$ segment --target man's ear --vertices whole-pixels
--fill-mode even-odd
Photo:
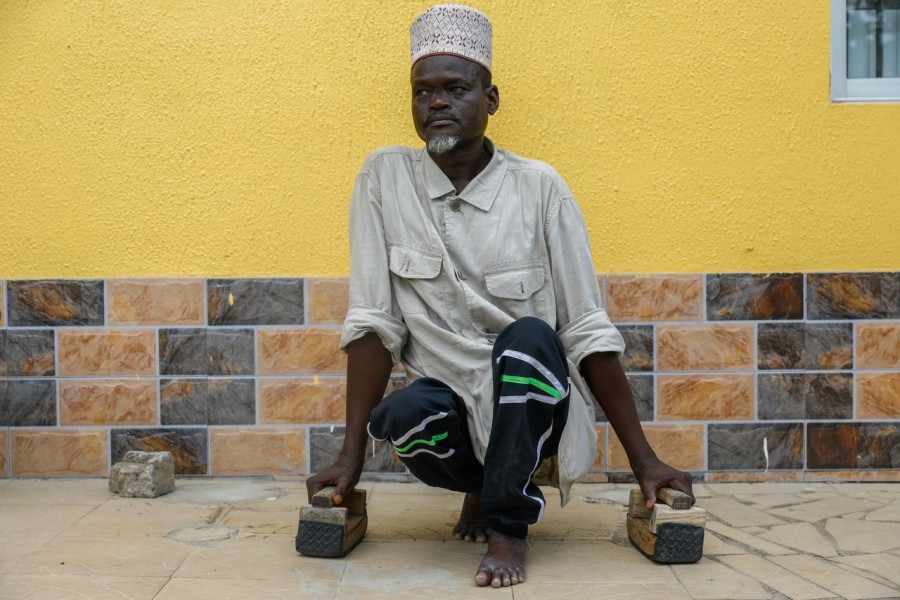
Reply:
[[[488,115],[494,115],[500,107],[500,101],[499,90],[496,85],[486,87],[485,92],[488,102]]]

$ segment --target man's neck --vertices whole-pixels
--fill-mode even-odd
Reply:
[[[486,147],[483,137],[466,144],[461,145],[445,154],[436,156],[428,152],[431,158],[448,178],[458,194],[465,188],[487,165],[491,159],[491,155]]]

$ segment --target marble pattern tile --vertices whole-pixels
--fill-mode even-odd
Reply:
[[[32,600],[54,600],[61,597],[98,599],[111,598],[126,598],[138,600],[153,600],[168,580],[164,577],[138,577],[100,576],[88,573],[73,575],[5,575],[0,583],[0,598],[28,598]]]
[[[847,570],[840,568],[833,562],[805,555],[772,557],[772,561],[808,580],[814,581],[820,586],[839,596],[848,600],[869,600],[879,598],[896,598],[898,592],[868,579],[855,575]]]
[[[719,559],[730,567],[740,572],[753,577],[762,583],[775,590],[784,596],[793,600],[816,600],[830,597],[831,593],[812,583],[806,579],[783,568],[762,557],[744,554],[746,555],[724,556]]]
[[[710,274],[706,276],[707,318],[712,321],[721,320],[758,320],[803,319],[803,273],[791,274],[758,275],[748,274]]]
[[[619,322],[661,321],[697,321],[703,319],[703,275],[609,275],[607,279],[608,298],[607,310],[612,320]]]
[[[800,504],[796,504],[770,510],[771,514],[795,521],[801,521],[809,523],[818,523],[834,517],[849,515],[856,512],[876,510],[884,505],[882,501],[869,498],[852,498],[841,496],[828,497]]]
[[[845,518],[830,518],[825,524],[825,532],[832,537],[837,545],[838,551],[842,554],[853,552],[858,553],[864,552],[869,553],[883,552],[900,548],[900,523],[891,523],[880,521],[869,521]]]
[[[853,367],[853,358],[852,323],[760,323],[758,329],[758,369],[789,370],[787,369],[848,369]]]
[[[673,571],[694,600],[720,600],[726,598],[730,600],[767,600],[771,598],[767,591],[754,579],[735,571],[724,565],[704,557],[698,563],[685,565],[670,565]]]
[[[112,464],[119,462],[127,451],[134,450],[153,452],[158,451],[170,451],[173,456],[176,475],[206,475],[208,470],[207,445],[207,430],[200,428],[173,429],[169,428],[129,428],[129,429],[111,429],[112,451]]]
[[[254,425],[256,421],[255,408],[256,404],[255,383],[254,379],[208,378],[207,423],[211,425]]]
[[[169,503],[155,502],[117,497],[112,501],[104,503],[59,533],[57,538],[118,538],[122,537],[141,538],[159,538],[172,536],[173,530],[185,530],[213,523],[220,513],[219,507],[189,503]],[[109,539],[109,543],[114,543],[114,539]]]
[[[891,372],[889,373],[858,373],[857,378],[857,419],[900,419],[900,372]]]
[[[305,428],[281,429],[254,428],[250,429],[210,429],[210,470],[213,475],[234,475],[268,473],[302,475],[307,473],[306,433]]]
[[[689,425],[670,425],[648,424],[643,426],[643,430],[650,444],[660,459],[678,469],[689,471],[704,471],[705,460],[704,451],[704,428],[703,424]],[[614,471],[631,471],[628,460],[620,441],[614,432],[610,427],[609,440],[609,470]]]
[[[6,419],[11,427],[55,426],[57,422],[56,397],[56,381],[45,379],[10,379],[7,384]]]
[[[234,582],[241,579],[254,579],[258,580],[277,579],[293,580],[298,583],[302,580],[338,583],[345,567],[329,560],[318,560],[297,555],[297,552],[285,552],[285,536],[267,536],[255,535],[233,539],[216,548],[201,548],[191,554],[175,572],[174,577],[179,578],[225,579]],[[295,522],[293,534],[297,534]],[[251,597],[257,596],[251,593]]]
[[[160,421],[162,425],[207,425],[207,411],[208,383],[207,378],[177,378],[175,379],[161,379],[159,384],[160,402]]]
[[[807,318],[811,320],[832,319],[879,319],[883,318],[900,319],[900,273],[807,273]]]
[[[55,333],[51,330],[8,330],[6,334],[6,367],[8,376],[55,376]]]
[[[713,471],[724,470],[800,469],[803,465],[803,427],[801,423],[750,424],[709,424],[708,429],[708,468]]]
[[[710,516],[732,527],[739,528],[742,532],[758,535],[767,530],[764,528],[776,525],[782,525],[784,521],[762,510],[747,505],[727,496],[718,496],[720,497],[705,498],[698,502],[698,506],[704,508]]]
[[[0,535],[4,540],[4,547],[8,544],[7,540],[18,542],[26,536],[44,543],[56,536],[97,507],[90,505],[71,505],[60,504],[48,505],[37,502],[30,504],[18,503],[20,504],[5,505],[0,513]],[[38,549],[32,546],[31,551]],[[0,577],[0,582],[6,574]],[[43,514],[34,514],[38,511]],[[43,544],[37,544],[38,548]]]
[[[254,334],[252,329],[211,329],[207,329],[206,344],[208,371],[208,375],[249,375],[254,373]]]
[[[795,549],[801,552],[823,557],[832,557],[837,556],[837,551],[827,538],[810,522],[798,522],[785,524],[771,527],[765,532],[758,535],[762,538]]]
[[[208,375],[209,363],[207,351],[207,330],[199,328],[187,328],[183,329],[159,329],[159,366],[161,375]]]
[[[639,582],[617,583],[589,583],[585,584],[571,583],[554,583],[530,582],[526,585],[516,586],[512,588],[515,600],[546,600],[551,598],[561,600],[584,600],[590,598],[614,599],[621,598],[629,600],[658,600],[662,598],[669,600],[690,600],[691,596],[680,583],[647,583]]]
[[[756,554],[771,556],[794,554],[794,551],[747,533],[714,520],[708,520],[706,526],[708,531],[713,532],[718,535],[737,542],[754,550]]]
[[[298,569],[293,578],[263,579],[256,578],[236,579],[217,579],[198,577],[173,577],[152,600],[182,600],[188,598],[192,600],[237,600],[251,598],[265,598],[271,600],[319,600],[325,598],[337,598],[338,582],[309,580],[304,577],[305,571]],[[265,556],[254,555],[249,551],[237,557],[248,556],[264,560]],[[244,561],[245,566],[251,566],[255,561]],[[279,555],[279,563],[285,558]]]
[[[342,378],[307,378],[259,378],[259,420],[261,424],[332,423],[345,423],[346,380]]]
[[[17,477],[88,476],[108,476],[109,449],[106,430],[54,430],[50,429],[34,430],[11,430],[12,476]]]
[[[312,472],[317,472],[332,464],[336,459],[342,447],[345,429],[342,425],[338,427],[310,427],[310,468]],[[378,473],[406,473],[406,468],[396,455],[391,444],[387,442],[374,441],[370,438],[368,442],[363,471]]]
[[[625,374],[635,403],[639,418],[643,422],[654,421],[654,381],[652,375]],[[595,398],[592,398],[595,414],[595,418],[596,422],[601,423],[606,422],[607,418],[599,403]]]
[[[887,553],[876,553],[872,554],[837,557],[835,561],[888,580],[896,586],[900,586],[900,556]]]
[[[9,462],[8,457],[9,435],[9,430],[5,427],[0,430],[0,478],[5,478],[9,476]],[[0,571],[2,571],[2,563],[0,563]]]
[[[900,369],[900,322],[888,322],[884,323],[857,323],[857,364],[859,369]]]
[[[265,375],[342,374],[346,373],[346,355],[339,350],[340,329],[262,329],[258,331],[258,359],[259,373]]]
[[[205,283],[200,279],[111,279],[107,281],[108,305],[108,324],[112,326],[119,325],[141,325],[200,326],[204,324]]]
[[[309,324],[342,324],[349,306],[349,278],[343,278],[325,279],[319,278],[306,279],[307,291],[307,315]]]
[[[753,345],[754,330],[751,324],[710,324],[708,325],[660,325],[657,329],[657,366],[660,371],[683,371],[748,370],[754,368]]]
[[[145,329],[137,330],[58,330],[58,371],[61,376],[147,376],[156,375],[156,335],[154,331]]]
[[[626,372],[641,372],[654,371],[654,350],[653,325],[619,325],[618,329],[625,341],[625,353],[619,358],[623,368]]]
[[[900,424],[888,422],[867,422],[865,423],[810,423],[807,427],[807,469],[900,469]]]
[[[851,323],[807,323],[805,327],[805,344],[803,362],[806,369],[849,369],[853,367],[853,329]]]
[[[0,330],[0,378],[4,378],[7,377],[7,358],[6,354],[7,348],[7,330]]]
[[[156,383],[151,380],[106,379],[95,380],[86,379],[59,380],[60,425],[155,425],[157,421],[157,402]]]
[[[104,324],[104,283],[100,280],[36,280],[32,281],[8,281],[7,298],[9,310],[9,326],[100,326]]]
[[[853,415],[853,375],[849,373],[838,373],[832,374],[814,373],[798,374],[762,374],[758,376],[758,407],[760,419],[850,419]]]
[[[805,374],[759,374],[758,379],[758,411],[759,419],[768,420],[781,420],[790,419],[801,420],[805,418],[806,410],[805,387]]]
[[[9,572],[16,575],[89,576],[98,583],[101,577],[111,576],[128,577],[170,577],[195,549],[189,546],[178,544],[169,539],[149,538],[122,538],[111,544],[109,538],[99,537],[84,538],[60,538],[23,558]]]
[[[724,375],[658,375],[657,420],[750,420],[754,417],[753,375]]]
[[[0,427],[5,428],[9,426],[9,412],[8,381],[4,378],[0,378]]]
[[[304,323],[304,279],[209,279],[208,284],[208,325],[299,325]]]

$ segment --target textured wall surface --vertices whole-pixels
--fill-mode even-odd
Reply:
[[[196,2],[158,3],[121,0],[109,2],[0,3],[0,275],[13,280],[48,277],[344,275],[349,269],[345,222],[355,172],[370,149],[389,143],[418,143],[408,119],[408,23],[430,3],[407,0],[340,2]],[[654,3],[584,2],[472,2],[491,16],[495,30],[495,79],[503,103],[488,132],[501,147],[550,162],[567,178],[588,220],[598,271],[611,273],[752,272],[895,269],[900,263],[898,231],[900,105],[833,105],[829,99],[830,13],[824,0]]]

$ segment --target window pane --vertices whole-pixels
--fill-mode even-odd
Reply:
[[[900,78],[900,0],[847,0],[847,78]]]

